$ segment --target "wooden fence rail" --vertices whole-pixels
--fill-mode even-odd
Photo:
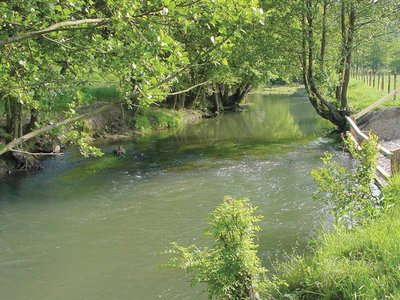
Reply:
[[[399,92],[400,94],[400,88],[394,90],[382,98],[372,104],[360,112],[355,115],[354,114],[355,119],[359,119],[360,118],[367,113],[371,111],[375,108],[379,106],[388,100],[393,96],[396,96]]]
[[[377,183],[382,186],[389,180],[392,175],[399,173],[400,169],[400,148],[393,151],[391,151],[382,146],[379,146],[379,153],[386,157],[386,158],[390,159],[391,169],[391,175],[387,172],[378,164],[376,173],[379,175],[377,179]],[[363,132],[361,130],[357,125],[355,121],[355,116],[346,117],[350,130],[350,136],[357,145],[360,148],[361,142],[369,139],[367,135]],[[385,181],[381,182],[379,178],[383,179]]]

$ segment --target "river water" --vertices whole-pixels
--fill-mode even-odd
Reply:
[[[127,151],[125,158],[114,158],[112,154],[113,144],[101,145],[105,154],[104,158],[84,159],[71,149],[65,156],[46,160],[44,171],[34,174],[13,176],[0,180],[0,299],[69,299],[208,299],[201,286],[192,288],[180,271],[163,267],[169,258],[165,253],[172,241],[183,245],[208,243],[202,236],[211,211],[222,202],[224,195],[236,197],[249,197],[264,217],[259,235],[260,253],[264,264],[269,267],[271,262],[296,248],[297,252],[307,251],[307,243],[324,224],[328,223],[326,209],[311,199],[315,186],[309,174],[312,169],[321,165],[320,158],[324,151],[335,149],[334,141],[321,137],[330,125],[318,118],[304,95],[280,96],[253,94],[249,100],[253,103],[246,112],[227,114],[216,120],[206,120],[176,132],[165,132],[120,143]]]

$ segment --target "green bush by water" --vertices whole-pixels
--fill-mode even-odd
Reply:
[[[212,213],[210,225],[205,235],[213,240],[213,247],[200,249],[196,246],[183,247],[176,244],[170,251],[174,256],[171,260],[169,266],[184,270],[191,278],[191,284],[207,283],[207,289],[210,299],[228,299],[233,300],[256,299],[263,288],[266,270],[261,266],[261,262],[257,255],[256,232],[260,230],[257,224],[261,221],[261,216],[254,215],[257,208],[253,208],[247,199],[235,199],[226,196],[223,203]]]
[[[379,150],[378,137],[370,133],[368,141],[361,142],[361,150],[358,150],[358,146],[352,139],[348,138],[345,141],[346,146],[353,158],[353,166],[354,170],[350,170],[345,166],[341,165],[334,160],[332,154],[326,153],[322,160],[324,164],[323,168],[311,171],[312,176],[318,185],[317,192],[313,195],[317,200],[331,207],[332,214],[337,222],[349,228],[369,221],[375,216],[381,213],[383,206],[378,204],[380,200],[372,194],[371,185],[375,176]]]

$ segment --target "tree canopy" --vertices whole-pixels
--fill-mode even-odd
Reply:
[[[275,78],[286,80],[303,80],[311,102],[318,113],[340,127],[344,125],[344,116],[349,110],[347,91],[350,69],[354,62],[373,68],[398,69],[397,45],[399,38],[398,1],[312,0],[281,1],[271,0],[184,0],[131,1],[111,0],[88,1],[78,0],[39,0],[33,1],[12,0],[0,3],[0,104],[5,123],[0,143],[16,141],[25,135],[55,123],[69,126],[68,130],[79,129],[76,116],[87,116],[87,108],[92,98],[83,88],[95,84],[115,87],[118,92],[115,103],[123,103],[126,108],[138,111],[155,104],[175,108],[194,107],[220,112],[228,108],[235,109],[253,87]],[[79,142],[82,134],[73,134],[68,137]],[[5,146],[3,152],[13,149]],[[387,47],[378,47],[384,42]],[[68,118],[74,121],[65,123]]]

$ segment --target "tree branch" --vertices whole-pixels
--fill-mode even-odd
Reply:
[[[49,125],[33,131],[14,140],[7,144],[2,148],[0,148],[0,156],[8,152],[13,150],[13,148],[24,142],[33,138],[41,134],[62,126],[66,125],[87,117],[95,115],[103,111],[110,109],[116,105],[122,102],[118,102],[116,103],[108,104],[100,107],[96,109],[64,120],[51,125]]]
[[[13,149],[8,150],[11,152],[14,152],[24,154],[35,156],[63,156],[63,153],[53,153],[55,152],[49,153],[33,153],[21,150]]]
[[[200,83],[190,87],[190,88],[176,92],[170,93],[168,93],[169,96],[181,94],[185,93],[195,88],[206,84],[210,82],[212,80],[207,80],[207,81]]]
[[[0,46],[9,44],[36,37],[45,34],[57,31],[70,30],[77,30],[77,28],[69,28],[71,27],[84,24],[96,24],[95,27],[103,25],[108,22],[109,19],[105,18],[99,18],[95,19],[86,19],[70,21],[67,21],[56,23],[46,28],[39,30],[25,33],[0,40]],[[85,28],[79,27],[78,29],[87,29]]]

